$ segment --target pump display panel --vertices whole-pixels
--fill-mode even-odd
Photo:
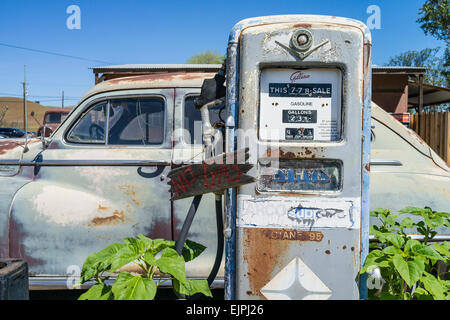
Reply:
[[[342,106],[341,98],[342,86],[342,78],[341,71],[336,68],[315,68],[300,70],[284,68],[269,68],[261,71],[260,88],[259,133],[259,138],[266,141],[323,142],[341,141],[341,128]]]

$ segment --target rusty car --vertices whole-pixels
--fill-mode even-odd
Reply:
[[[70,112],[72,108],[54,108],[46,111],[43,118],[43,125],[38,128],[37,135],[40,136],[44,135],[46,137],[50,136],[53,131],[61,124]]]
[[[30,139],[25,149],[23,142],[0,141],[0,246],[0,257],[12,257],[25,259],[29,265],[30,289],[66,289],[69,278],[77,274],[88,255],[124,238],[141,234],[154,238],[177,239],[191,199],[171,200],[167,176],[174,164],[201,161],[202,145],[194,133],[194,128],[201,117],[194,105],[194,99],[199,95],[203,80],[214,77],[220,65],[149,65],[146,70],[141,66],[133,72],[114,73],[109,79],[98,79],[97,84],[89,90],[55,131],[48,138]],[[450,211],[450,169],[418,136],[376,105],[372,103],[372,154],[370,170],[371,180],[371,210],[381,207],[397,210],[409,205],[421,207],[429,206],[436,210]],[[206,278],[212,266],[217,248],[214,211],[215,194],[205,194],[187,238],[207,246],[206,251],[195,260],[187,264],[187,276],[197,278]],[[212,287],[223,287],[224,270],[222,266]],[[224,118],[217,108],[215,118]],[[132,271],[134,266],[125,266]],[[186,130],[193,135],[186,135]]]

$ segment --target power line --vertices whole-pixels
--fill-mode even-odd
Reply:
[[[29,95],[27,94],[28,97],[41,98],[60,98],[63,96],[52,96],[34,95]],[[24,96],[20,94],[6,93],[0,93],[0,95],[11,96],[16,97],[14,96],[21,97]],[[72,96],[66,96],[64,97],[69,98],[77,99],[80,97]]]
[[[3,46],[18,49],[34,52],[46,54],[58,56],[75,59],[87,61],[96,62],[107,64],[115,64],[113,63],[100,60],[91,59],[75,56],[69,55],[53,52],[24,47],[9,44],[3,43],[0,42],[0,46]]]

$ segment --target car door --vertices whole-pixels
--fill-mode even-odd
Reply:
[[[121,91],[97,95],[82,103],[56,131],[48,148],[36,159],[44,165],[36,168],[33,180],[17,192],[10,209],[10,256],[23,258],[27,260],[32,275],[63,276],[75,266],[81,267],[88,255],[124,238],[141,234],[154,238],[172,239],[170,192],[164,177],[170,169],[172,154],[171,142],[173,115],[173,89],[146,89]]]
[[[203,149],[202,142],[201,118],[200,111],[194,107],[194,99],[200,94],[200,88],[176,88],[175,94],[174,137],[174,142],[173,161],[174,165],[180,165],[190,163],[198,163],[202,161],[202,153]],[[190,240],[198,242],[206,247],[205,251],[195,260],[186,265],[186,271],[188,276],[207,278],[213,266],[217,248],[217,238],[215,204],[215,196],[212,192],[203,195],[187,237]],[[192,201],[193,197],[173,201],[173,227],[174,239],[177,239],[182,227]],[[216,107],[210,112],[211,122],[217,121],[220,108]],[[218,278],[223,277],[223,264],[217,276]],[[222,230],[220,230],[218,235],[223,236]]]

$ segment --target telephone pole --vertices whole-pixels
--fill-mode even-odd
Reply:
[[[27,97],[26,82],[26,65],[24,65],[24,74],[23,91],[24,109],[24,124],[25,138],[24,153],[28,151],[28,145],[27,147],[28,141],[27,122],[27,100],[26,95]]]
[[[62,108],[64,108],[64,89],[62,92]]]
[[[27,129],[27,102],[26,95],[27,97],[26,86],[26,65],[24,65],[24,75],[23,90],[23,94],[24,112],[24,124],[23,126],[25,133]]]

